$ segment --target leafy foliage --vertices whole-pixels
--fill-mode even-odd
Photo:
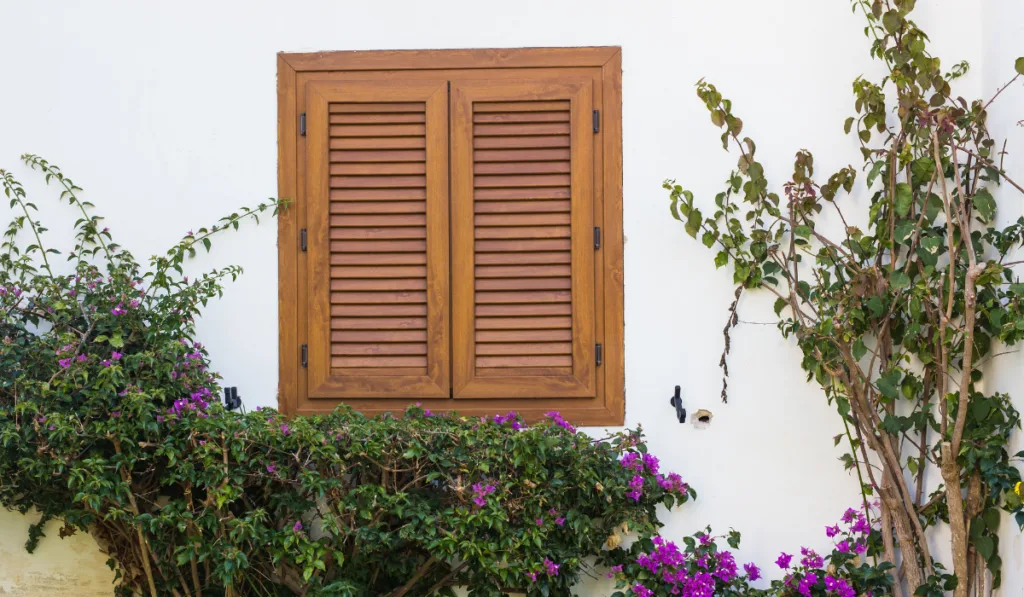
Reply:
[[[144,268],[115,242],[72,181],[48,161],[29,155],[23,159],[61,189],[61,199],[80,212],[66,274],[60,273],[56,250],[44,248],[44,229],[23,189],[10,172],[0,171],[5,192],[17,214],[4,236],[0,254],[0,502],[7,508],[41,513],[26,545],[31,552],[42,537],[46,520],[62,521],[61,536],[88,531],[109,555],[122,593],[190,597],[204,595],[452,595],[452,585],[471,585],[473,595],[496,595],[525,586],[532,595],[565,595],[622,524],[646,537],[660,529],[656,507],[683,504],[696,494],[675,475],[662,476],[651,466],[637,472],[619,462],[653,462],[639,432],[624,431],[594,442],[555,413],[530,426],[514,413],[487,419],[437,416],[413,406],[401,417],[368,418],[344,408],[329,415],[287,419],[271,409],[243,414],[227,412],[218,404],[219,376],[209,370],[208,353],[194,338],[194,322],[204,304],[222,292],[222,283],[242,273],[237,266],[216,270],[190,280],[183,272],[183,262],[200,248],[211,249],[211,236],[282,207],[276,199],[234,214],[183,239]]]
[[[784,579],[772,581],[767,589],[756,589],[751,584],[762,578],[761,568],[751,562],[740,567],[730,549],[739,549],[741,534],[734,530],[723,536],[714,536],[710,528],[684,539],[682,548],[657,536],[636,541],[625,553],[611,553],[608,560],[620,562],[612,566],[608,576],[616,579],[618,589],[627,589],[636,597],[669,597],[675,595],[690,597],[794,597],[798,595],[820,597],[849,597],[887,594],[894,582],[891,563],[872,565],[865,561],[866,556],[875,558],[882,549],[881,533],[869,523],[867,512],[848,509],[838,524],[826,528],[826,535],[835,543],[832,552],[822,557],[810,548],[801,548],[799,559],[794,563],[794,555],[781,553],[775,564],[785,572]],[[612,597],[624,597],[625,593],[619,591]]]
[[[797,153],[791,179],[782,185],[782,195],[772,191],[752,138],[742,137],[743,123],[728,100],[710,83],[699,81],[696,92],[722,133],[722,146],[741,155],[708,217],[685,188],[666,180],[672,216],[684,222],[686,232],[716,251],[716,266],[731,264],[738,295],[748,289],[775,294],[780,332],[796,340],[803,352],[802,368],[820,385],[847,427],[845,465],[858,471],[865,499],[877,495],[881,499],[885,561],[901,564],[908,594],[939,594],[952,590],[959,597],[1001,584],[997,529],[1001,510],[1012,512],[1023,523],[1019,473],[1006,449],[1010,435],[1021,423],[1007,395],[984,391],[981,366],[995,356],[998,344],[1015,345],[1024,337],[1023,287],[1011,256],[1024,241],[1024,218],[1002,229],[996,225],[996,186],[1004,184],[1024,192],[1003,170],[1000,152],[987,127],[988,106],[996,99],[968,101],[953,95],[952,84],[969,69],[965,62],[944,71],[940,59],[928,52],[928,37],[911,19],[913,0],[854,0],[853,9],[865,15],[872,57],[885,63],[888,74],[878,83],[859,77],[853,84],[856,114],[844,122],[845,133],[855,135],[865,162],[861,168],[845,167],[818,183],[813,155],[804,149]],[[931,552],[928,530],[941,522],[950,523],[953,575],[946,574]],[[867,213],[853,218],[843,211],[842,195],[853,192],[859,171],[866,172]],[[923,484],[929,470],[940,473],[945,486],[926,497]],[[733,302],[725,334],[737,324]],[[1016,75],[996,95],[1024,74],[1019,58]]]

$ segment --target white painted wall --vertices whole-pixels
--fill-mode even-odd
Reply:
[[[64,167],[102,211],[116,237],[140,257],[163,250],[188,230],[276,193],[276,126],[275,55],[277,51],[599,45],[623,46],[626,270],[627,425],[643,425],[666,468],[680,472],[701,494],[695,503],[668,517],[668,534],[675,537],[709,524],[722,532],[731,526],[745,532],[745,556],[768,569],[780,550],[794,551],[802,542],[824,547],[823,528],[857,500],[856,481],[844,472],[830,440],[842,427],[815,386],[804,383],[797,349],[768,325],[741,325],[734,334],[730,404],[719,403],[721,330],[731,293],[729,274],[714,269],[709,254],[668,217],[661,179],[675,176],[708,204],[736,158],[719,150],[717,133],[693,92],[693,83],[706,76],[732,99],[775,182],[788,175],[796,149],[811,149],[822,173],[860,160],[854,144],[842,134],[842,121],[852,113],[851,81],[861,73],[877,73],[868,59],[862,21],[844,0],[632,0],[525,0],[503,3],[458,0],[363,2],[317,0],[149,3],[111,0],[48,2],[1,1],[0,166],[14,170],[43,209],[55,245],[74,218],[16,159],[21,152],[36,152]],[[222,239],[211,256],[197,260],[196,269],[238,263],[247,273],[209,308],[199,330],[227,384],[236,385],[249,407],[276,405],[277,361],[276,229],[273,223]],[[1020,0],[934,0],[920,3],[918,18],[947,64],[966,58],[977,68],[961,87],[965,98],[989,92],[1012,71],[1012,56],[1022,55]],[[11,582],[16,570],[39,560],[19,554],[25,522],[14,514],[0,513],[0,595],[49,595],[45,587]],[[672,387],[682,384],[687,409],[707,408],[716,415],[710,429],[701,432],[674,422],[667,401]],[[1013,148],[1024,148],[1024,129],[1015,128],[1024,94],[1019,88],[997,108],[995,136],[1009,135]],[[1008,527],[1004,546],[1008,595],[1021,595],[1024,542]],[[52,569],[74,586],[81,542],[61,545],[51,533]],[[740,311],[744,321],[769,321],[770,302],[747,297]],[[1009,357],[997,378],[1009,391],[1020,379]],[[582,594],[606,594],[594,585]]]
[[[991,97],[1012,75],[1013,60],[1024,55],[1024,4],[1019,0],[989,0],[982,26],[984,61],[981,69],[982,89],[985,97]],[[1005,165],[1009,172],[1017,172],[1018,183],[1024,172],[1024,125],[1016,124],[1024,119],[1024,84],[1019,83],[1005,90],[990,110],[990,128],[996,135],[1009,139]],[[1001,531],[1000,554],[1004,564],[1004,596],[1024,596],[1024,537],[1011,519],[1005,519]],[[1019,410],[1024,403],[1024,354],[1019,352],[1001,357],[988,368],[987,390],[1010,393]],[[999,222],[1006,226],[1024,215],[1024,199],[1012,189],[1003,188],[997,198],[1000,202]],[[1024,434],[1018,433],[1011,442],[1010,454],[1024,449]]]

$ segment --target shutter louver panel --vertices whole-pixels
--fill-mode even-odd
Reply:
[[[379,396],[401,398],[448,396],[448,346],[447,121],[446,82],[389,82],[352,82],[344,85],[310,83],[309,143],[310,305],[310,396],[327,398]]]
[[[571,261],[569,101],[551,102],[479,102],[473,106],[474,147],[482,144],[501,148],[473,151],[475,266],[499,266],[475,273],[475,363],[476,369],[533,367],[565,369],[551,373],[571,374],[572,359],[571,328]],[[567,264],[557,276],[555,271],[518,272],[497,268],[528,264]],[[500,189],[504,195],[516,195],[517,199],[493,198],[491,189]],[[551,136],[558,136],[558,149],[541,149],[553,147]],[[523,314],[519,305],[530,306]]]
[[[593,234],[593,141],[587,127],[592,105],[590,83],[517,82],[453,82],[452,97],[452,232],[453,254],[459,256],[453,271],[454,382],[456,398],[547,397],[589,397],[594,395],[594,295],[593,247],[585,241]]]
[[[413,368],[417,374],[425,374],[427,365],[426,302],[426,149],[404,158],[393,155],[408,148],[426,148],[426,103],[336,103],[329,104],[330,173],[331,335],[331,368]],[[403,149],[373,150],[382,145]]]

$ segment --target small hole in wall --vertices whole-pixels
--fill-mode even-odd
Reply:
[[[693,424],[696,429],[705,429],[709,427],[714,414],[709,411],[704,409],[700,409],[693,415]]]

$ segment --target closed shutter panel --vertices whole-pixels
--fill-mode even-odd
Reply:
[[[310,82],[307,88],[307,164],[309,297],[308,393],[311,398],[423,398],[449,397],[448,190],[448,130],[447,81],[359,81],[342,83]]]
[[[452,81],[452,127],[453,381],[455,398],[539,398],[595,396],[595,326],[594,297],[592,80],[559,79],[555,80]]]

